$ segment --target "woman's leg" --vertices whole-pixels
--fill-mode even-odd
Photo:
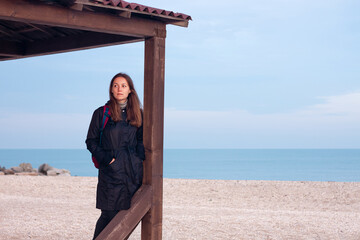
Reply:
[[[96,226],[93,239],[97,239],[96,238],[107,225],[116,215],[119,211],[117,210],[109,210],[111,211],[105,210],[101,210],[101,215],[98,220],[96,224]]]

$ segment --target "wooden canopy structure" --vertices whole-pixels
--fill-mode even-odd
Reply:
[[[138,224],[142,220],[142,239],[162,239],[163,167],[163,130],[164,108],[164,76],[166,25],[171,24],[187,27],[191,17],[187,15],[118,0],[0,0],[0,60],[8,60],[101,47],[141,41],[145,41],[144,100],[144,140],[146,159],[144,163],[144,178],[142,186],[132,199],[132,206],[129,210],[120,212],[96,239],[124,239],[128,237]]]

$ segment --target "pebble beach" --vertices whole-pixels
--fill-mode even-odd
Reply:
[[[269,181],[205,180],[173,179],[164,179],[163,239],[169,240],[180,239],[335,239],[360,240],[360,182],[303,182]],[[0,239],[91,239],[97,219],[101,212],[95,208],[95,200],[97,177],[62,177],[1,175],[0,180]],[[129,239],[140,239],[140,225],[139,225]]]

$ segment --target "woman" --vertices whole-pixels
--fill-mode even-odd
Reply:
[[[109,94],[110,100],[103,106],[94,111],[86,140],[87,148],[96,159],[99,165],[98,183],[97,187],[96,208],[101,209],[101,215],[97,222],[94,235],[94,240],[117,213],[121,210],[125,210],[130,208],[131,198],[141,185],[143,176],[143,167],[142,162],[145,158],[143,142],[142,111],[140,107],[140,102],[132,80],[129,76],[123,73],[119,73],[112,78],[109,89]],[[109,110],[110,116],[105,126],[102,131],[105,109]]]

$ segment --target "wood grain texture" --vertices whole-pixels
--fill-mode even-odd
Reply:
[[[151,186],[147,185],[142,185],[138,191],[137,191],[132,199],[131,208],[127,210],[120,211],[106,227],[99,235],[95,240],[113,240],[126,239],[131,233],[135,228],[141,220],[145,214],[150,209],[152,201],[152,191]]]
[[[75,29],[123,35],[137,37],[147,37],[156,36],[156,32],[155,30],[163,25],[161,22],[136,17],[128,18],[119,17],[115,15],[85,11],[79,11],[71,9],[65,7],[48,5],[44,4],[18,0],[2,0],[0,3],[0,19],[40,24],[45,25],[63,27]]]
[[[145,64],[144,97],[144,142],[146,157],[144,164],[144,183],[151,185],[153,189],[152,206],[149,212],[147,213],[142,222],[142,240],[149,240],[162,239],[163,189],[163,136],[164,114],[164,84],[165,62],[165,38],[161,37],[153,37],[145,40]]]

